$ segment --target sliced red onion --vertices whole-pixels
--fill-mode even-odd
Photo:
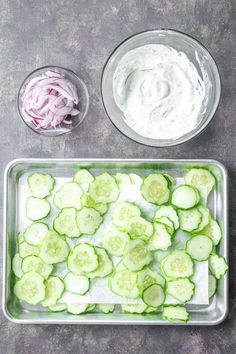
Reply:
[[[46,71],[46,73],[40,76],[34,78],[24,85],[20,93],[20,97],[22,104],[22,113],[26,120],[36,125],[36,129],[42,128],[46,129],[51,127],[55,128],[61,124],[71,124],[73,120],[67,119],[79,114],[77,107],[79,101],[76,87],[70,80],[66,79],[64,75],[55,71]]]

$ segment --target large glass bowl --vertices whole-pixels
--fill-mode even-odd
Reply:
[[[89,96],[87,88],[84,82],[72,71],[68,69],[56,66],[46,66],[37,69],[32,72],[26,77],[21,86],[19,90],[17,99],[18,109],[21,117],[25,124],[29,127],[35,132],[42,135],[47,136],[56,136],[71,132],[71,130],[78,126],[82,122],[86,115],[88,110],[89,104]],[[24,86],[33,78],[40,76],[47,71],[55,71],[62,74],[75,85],[76,89],[77,89],[79,101],[77,106],[75,108],[79,110],[79,114],[71,118],[72,124],[67,124],[63,123],[59,125],[54,128],[53,127],[45,129],[43,128],[37,128],[32,122],[27,119],[22,111],[21,91]]]
[[[132,36],[120,44],[112,53],[105,64],[102,75],[101,84],[101,91],[103,103],[108,116],[117,128],[124,134],[130,138],[138,142],[146,145],[158,147],[173,146],[184,142],[196,136],[205,129],[213,117],[219,103],[220,98],[221,86],[219,73],[215,61],[205,47],[195,39],[188,35],[181,32],[169,29],[162,29],[158,30],[149,30]],[[176,139],[153,139],[142,136],[135,132],[132,128],[127,125],[123,113],[119,108],[116,103],[113,96],[113,76],[120,60],[128,52],[136,48],[148,44],[162,44],[172,47],[178,51],[184,52],[190,60],[195,66],[206,87],[206,92],[199,118],[199,123],[193,130],[182,136]]]

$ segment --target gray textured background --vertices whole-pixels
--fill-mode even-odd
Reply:
[[[6,163],[15,158],[22,157],[104,157],[137,158],[214,158],[224,163],[229,170],[231,191],[236,184],[236,127],[235,123],[236,101],[235,96],[236,44],[236,0],[230,0],[97,0],[51,0],[46,1],[0,0],[0,116],[1,180]],[[100,90],[100,78],[103,65],[109,54],[118,43],[135,32],[157,27],[167,27],[185,31],[199,39],[208,48],[218,63],[222,81],[222,97],[220,106],[213,122],[203,134],[193,141],[177,147],[161,149],[142,146],[130,140],[117,131],[105,114],[101,103]],[[235,296],[236,252],[236,225],[234,221],[236,208],[234,193],[231,193],[230,210],[230,249],[231,259],[230,282],[230,313],[228,318],[221,326],[205,328],[149,327],[49,326],[27,326],[11,324],[0,313],[0,353],[60,353],[146,353],[190,354],[203,353],[236,353],[236,300]],[[16,96],[20,83],[28,73],[37,67],[48,64],[55,64],[70,68],[76,72],[87,83],[91,98],[89,114],[81,126],[71,134],[53,139],[38,136],[25,126],[19,117],[16,106]]]

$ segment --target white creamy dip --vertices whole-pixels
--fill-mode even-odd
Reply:
[[[201,119],[200,113],[205,94],[205,86],[194,65],[183,52],[179,52],[171,47],[157,44],[145,45],[130,51],[124,55],[118,64],[113,79],[113,93],[115,101],[118,106],[123,113],[126,123],[135,131],[139,134],[146,137],[156,139],[176,139],[184,135],[195,128]]]

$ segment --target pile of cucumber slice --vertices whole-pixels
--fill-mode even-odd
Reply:
[[[215,177],[209,170],[201,168],[193,168],[185,172],[184,183],[176,187],[174,178],[168,174],[154,173],[142,178],[136,174],[118,173],[114,176],[106,172],[94,177],[87,169],[79,169],[73,178],[54,192],[55,180],[51,175],[35,173],[28,177],[28,184],[31,195],[26,202],[26,217],[33,222],[22,232],[18,234],[18,250],[12,261],[12,266],[16,279],[14,286],[14,293],[18,299],[33,305],[39,304],[51,311],[66,311],[75,315],[95,311],[108,314],[114,310],[115,304],[100,304],[64,303],[60,301],[65,291],[82,296],[89,292],[92,282],[97,278],[107,278],[109,291],[128,300],[121,307],[122,312],[143,314],[161,312],[164,320],[186,322],[189,318],[189,314],[184,304],[191,300],[195,292],[194,275],[195,263],[208,260],[209,268],[209,299],[216,293],[218,280],[224,275],[228,268],[225,258],[216,253],[223,234],[217,221],[212,218],[211,213],[205,204],[204,191],[208,195],[215,186]],[[120,189],[121,184],[138,184],[141,196],[146,202],[157,207],[152,219],[147,218],[140,204],[124,200],[119,201]],[[94,240],[96,232],[102,225],[108,209],[111,213],[110,225],[104,229],[99,240]],[[178,230],[184,231],[186,235],[185,248],[175,247],[175,235]],[[55,271],[56,265],[65,262],[68,270],[64,278],[58,276]],[[49,226],[43,221],[50,213],[53,206],[57,208],[57,215]],[[177,304],[164,304],[167,294],[175,299]],[[82,235],[90,236],[89,242],[79,241]],[[163,255],[158,265],[155,258],[156,253]],[[134,304],[129,299],[136,299],[138,303]]]

